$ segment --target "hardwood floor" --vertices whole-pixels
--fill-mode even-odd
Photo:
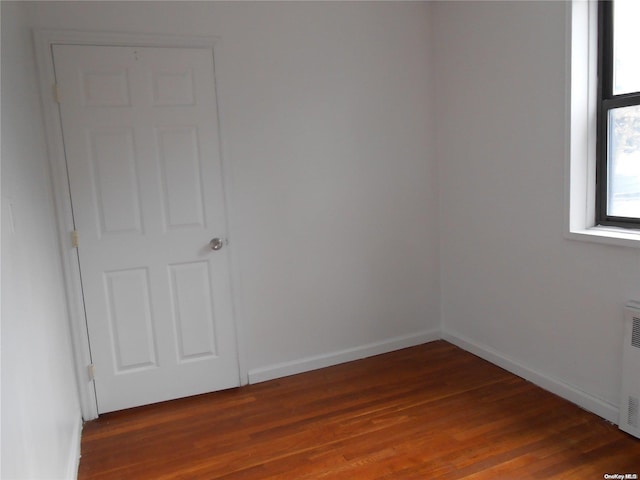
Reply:
[[[640,479],[640,440],[626,434],[607,422],[501,369],[441,340],[380,356],[255,385],[105,415],[84,425],[79,479],[251,479],[348,479],[352,480],[413,479],[603,479],[605,474],[637,473]]]

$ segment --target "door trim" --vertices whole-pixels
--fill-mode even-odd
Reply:
[[[81,45],[186,48],[210,48],[214,54],[214,77],[215,73],[215,52],[220,43],[220,37],[157,35],[66,30],[34,29],[34,40],[44,120],[47,149],[53,186],[56,219],[61,249],[66,297],[81,412],[84,420],[90,420],[98,417],[97,401],[94,383],[89,374],[88,366],[92,363],[82,290],[80,268],[77,251],[72,245],[71,233],[74,229],[70,189],[68,180],[61,122],[58,106],[54,94],[55,77],[52,50],[53,44]],[[248,384],[248,371],[245,352],[243,331],[238,301],[240,288],[239,262],[234,248],[230,244],[230,271],[231,299],[236,337],[240,378],[239,385]],[[220,88],[216,77],[215,91],[218,108],[220,151],[223,175],[222,179],[229,237],[234,238],[230,189],[231,185],[231,168],[225,161],[225,145],[222,126]]]

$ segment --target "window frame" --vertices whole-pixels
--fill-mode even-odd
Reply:
[[[640,229],[640,217],[624,217],[609,215],[607,211],[609,187],[608,168],[609,164],[608,160],[609,112],[614,109],[640,105],[640,91],[630,93],[613,95],[613,65],[614,49],[613,0],[599,0],[598,5],[598,18],[597,22],[598,47],[597,60],[598,64],[597,101],[596,163],[596,225],[619,227],[630,229]]]

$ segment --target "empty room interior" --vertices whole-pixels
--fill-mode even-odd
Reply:
[[[640,229],[592,229],[588,134],[579,130],[592,110],[580,107],[581,86],[588,85],[593,2],[537,1],[223,2],[201,1],[1,1],[2,214],[1,475],[3,479],[139,478],[398,478],[617,478],[640,473],[638,414],[640,363],[629,366],[628,324],[640,328]],[[111,454],[97,443],[101,436],[122,445],[127,428],[138,444],[154,440],[157,470],[111,464],[109,471],[89,471],[90,456],[135,463],[135,448]],[[173,417],[184,427],[190,414],[200,437],[193,441],[179,427],[174,438],[156,429]],[[193,461],[178,472],[168,460],[184,441]]]

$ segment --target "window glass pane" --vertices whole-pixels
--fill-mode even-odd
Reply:
[[[608,191],[607,214],[612,216],[640,218],[640,105],[610,110],[609,116],[608,175],[609,187]]]
[[[613,7],[614,56],[613,61],[613,94],[615,95],[640,91],[640,55],[637,50],[640,43],[640,0],[615,0]]]

